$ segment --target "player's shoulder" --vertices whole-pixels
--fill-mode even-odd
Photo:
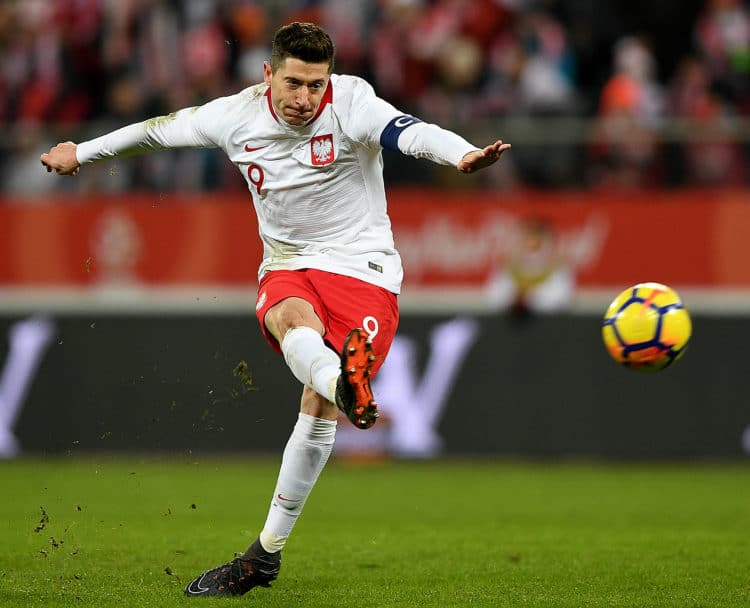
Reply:
[[[268,85],[264,82],[262,82],[257,84],[251,85],[235,94],[233,97],[246,103],[257,101],[265,95]]]
[[[374,89],[371,84],[364,79],[358,76],[341,74],[332,74],[331,79],[333,90],[333,98],[334,102],[351,103],[359,99],[376,95]]]
[[[261,114],[261,100],[265,91],[268,87],[264,84],[251,86],[234,93],[215,98],[198,107],[193,108],[197,120],[203,131],[217,141],[224,141],[230,133],[235,131],[243,125],[253,124]]]
[[[204,104],[200,109],[200,119],[206,132],[212,133],[217,137],[224,136],[227,132],[236,130],[239,126],[253,123],[261,114],[260,110],[262,106],[260,102],[268,86],[262,83],[250,86],[237,92],[216,98]]]
[[[214,99],[211,103],[215,105],[226,109],[239,108],[244,110],[248,110],[262,98],[268,86],[264,83],[259,83],[248,87],[237,92],[221,97]]]
[[[252,115],[253,107],[259,107],[257,101],[262,97],[268,85],[262,84],[251,86],[237,92],[214,98],[201,106],[201,111],[202,115],[212,117],[212,119],[219,121],[223,119],[228,120],[236,120],[236,114],[240,114],[244,116]]]

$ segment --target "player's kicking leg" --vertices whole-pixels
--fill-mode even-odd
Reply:
[[[185,596],[229,596],[242,595],[256,586],[269,587],[271,582],[277,578],[281,565],[281,552],[269,553],[264,550],[257,539],[244,554],[238,556],[228,563],[205,572],[189,583],[185,589]]]
[[[336,404],[347,416],[352,423],[360,429],[368,429],[375,423],[379,415],[370,384],[371,372],[375,357],[371,343],[368,339],[367,335],[362,329],[356,328],[349,333],[345,340],[341,356],[341,372],[336,385]]]

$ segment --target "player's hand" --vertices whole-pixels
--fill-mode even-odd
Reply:
[[[472,173],[480,169],[490,166],[500,159],[501,155],[507,150],[511,148],[511,144],[504,144],[501,139],[481,150],[477,150],[467,153],[459,162],[457,166],[458,170],[463,173]]]
[[[43,153],[39,156],[41,162],[48,172],[54,171],[60,175],[77,175],[80,169],[80,164],[78,163],[76,154],[77,146],[74,142],[68,141],[69,142],[60,143],[50,149],[49,153]]]

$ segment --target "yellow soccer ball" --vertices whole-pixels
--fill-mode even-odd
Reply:
[[[635,285],[623,291],[610,304],[604,316],[602,331],[603,340],[607,351],[614,360],[624,366],[634,370],[654,372],[665,368],[684,355],[692,332],[692,325],[690,316],[682,300],[675,290],[663,284],[652,282],[648,282]]]

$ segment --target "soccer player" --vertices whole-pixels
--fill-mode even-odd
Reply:
[[[263,334],[303,386],[299,416],[285,449],[265,526],[244,554],[195,578],[184,590],[187,596],[241,595],[256,586],[268,586],[280,573],[281,551],[333,447],[339,409],[361,430],[373,426],[379,413],[369,385],[389,350],[399,318],[397,300],[403,273],[388,217],[382,167],[382,148],[455,166],[461,173],[471,173],[496,162],[511,145],[498,141],[480,149],[456,134],[403,113],[377,96],[370,85],[358,77],[333,74],[335,48],[329,35],[317,25],[295,22],[280,28],[273,37],[271,61],[264,64],[264,82],[233,95],[125,127],[89,141],[60,143],[39,157],[48,172],[75,176],[83,164],[109,158],[171,148],[222,148],[244,176],[255,207],[265,254],[260,266],[256,314]]]

